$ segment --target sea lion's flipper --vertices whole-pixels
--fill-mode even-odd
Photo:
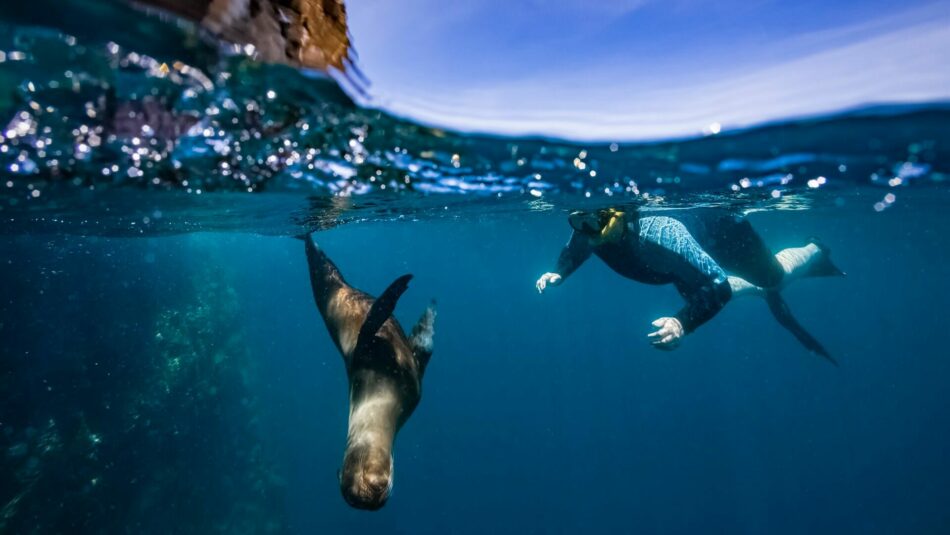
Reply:
[[[434,322],[437,314],[434,300],[426,309],[417,323],[413,328],[411,333],[409,342],[419,363],[424,371],[432,354],[433,350]]]
[[[797,340],[805,346],[808,350],[821,356],[836,366],[839,364],[816,339],[809,333],[805,329],[793,316],[787,304],[778,292],[772,291],[766,294],[765,298],[771,312],[778,322],[795,336]]]
[[[360,329],[358,341],[358,346],[371,341],[376,334],[385,322],[393,313],[399,298],[407,290],[409,281],[414,277],[409,273],[398,278],[392,283],[386,289],[373,303]]]
[[[337,267],[323,251],[319,248],[311,237],[308,235],[300,238],[305,241],[305,247],[313,294],[317,305],[322,311],[330,293],[346,283]]]

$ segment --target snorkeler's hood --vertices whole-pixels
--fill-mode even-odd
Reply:
[[[574,211],[569,215],[568,220],[570,225],[574,230],[585,234],[592,235],[599,233],[603,227],[600,222],[600,217],[598,212]]]
[[[599,243],[618,241],[623,234],[625,212],[612,208],[589,212],[585,211],[574,211],[568,217],[569,223],[574,230],[590,237]]]

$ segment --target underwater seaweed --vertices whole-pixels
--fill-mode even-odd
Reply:
[[[44,329],[51,316],[42,314],[52,304],[41,298],[25,298],[32,285],[13,285],[5,294],[22,293],[15,302],[30,321],[19,324],[18,333],[3,332],[11,341],[0,360],[0,385],[8,402],[0,411],[0,475],[0,532],[33,533],[84,530],[115,533],[125,531],[219,533],[279,533],[287,530],[282,515],[283,485],[260,447],[256,399],[250,388],[252,360],[246,349],[240,324],[240,303],[225,274],[210,261],[189,273],[154,275],[165,298],[140,280],[112,304],[125,311],[123,323],[96,324],[75,300],[59,303],[58,313],[76,318],[46,337],[46,347],[71,346],[70,356],[55,363],[32,357],[24,344]],[[47,279],[39,284],[57,287],[81,277],[75,295],[88,298],[107,287],[110,276],[99,260],[68,257],[73,266],[51,284]]]

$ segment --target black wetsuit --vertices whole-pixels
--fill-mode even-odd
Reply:
[[[672,216],[663,215],[628,218],[622,235],[618,240],[599,243],[576,231],[559,257],[555,272],[565,278],[578,268],[591,254],[595,254],[620,275],[647,284],[674,284],[686,301],[686,305],[676,315],[686,332],[691,332],[717,314],[731,298],[732,293],[725,270],[766,289],[779,287],[785,272],[764,242],[745,219],[725,210],[689,210]]]

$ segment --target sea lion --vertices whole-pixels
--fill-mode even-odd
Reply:
[[[350,407],[347,443],[340,475],[341,492],[348,504],[358,509],[377,510],[384,505],[390,494],[393,482],[393,445],[396,433],[408,419],[420,401],[422,377],[432,353],[435,313],[434,304],[428,307],[408,337],[392,314],[399,298],[405,291],[412,276],[408,274],[397,278],[377,299],[349,285],[327,255],[308,236],[304,238],[311,282],[315,301],[333,341],[344,358],[349,384]]]

